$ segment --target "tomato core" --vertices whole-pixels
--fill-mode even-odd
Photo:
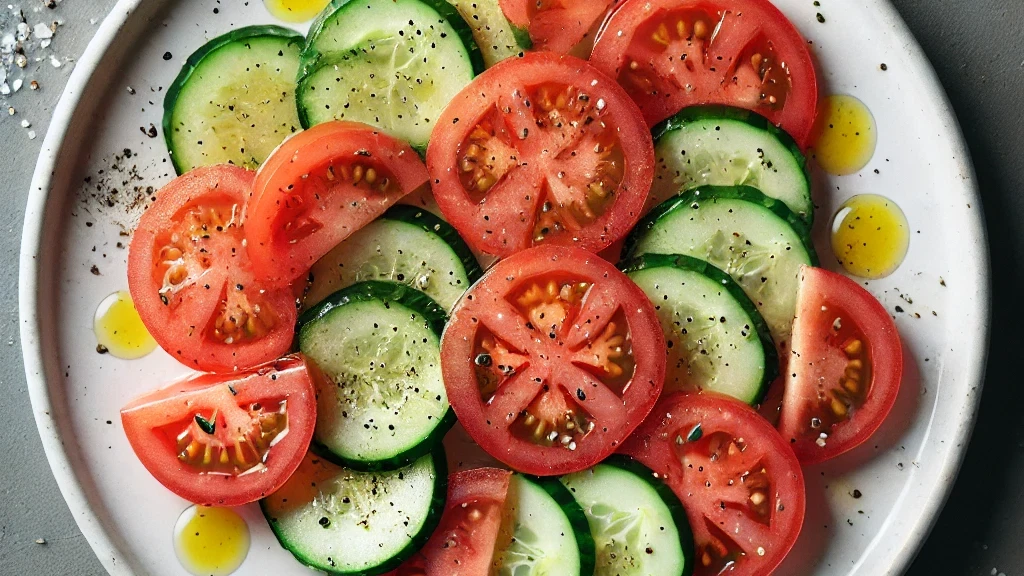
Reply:
[[[442,341],[442,368],[452,406],[469,434],[489,453],[515,469],[530,474],[554,475],[584,469],[611,453],[649,412],[662,388],[665,368],[664,338],[653,307],[627,277],[593,253],[547,245],[521,252],[498,263],[463,299],[453,312]]]
[[[624,155],[614,127],[596,119],[605,104],[603,100],[591,101],[591,97],[570,85],[549,82],[513,92],[515,102],[506,104],[503,111],[506,115],[515,111],[527,117],[517,133],[510,133],[496,109],[483,116],[459,147],[460,182],[469,197],[479,203],[503,181],[510,187],[517,182],[508,176],[515,170],[530,170],[527,182],[533,182],[539,191],[532,204],[539,207],[529,242],[537,244],[555,236],[573,232],[596,221],[615,200],[615,193],[624,178]],[[520,161],[519,149],[536,152],[542,157],[528,164]]]
[[[480,76],[455,99],[438,122],[451,129],[436,132],[428,148],[427,161],[438,206],[469,243],[480,252],[502,257],[541,244],[567,245],[597,252],[622,237],[638,219],[653,177],[653,147],[649,132],[638,109],[621,87],[583,60],[549,53],[531,53],[522,58],[505,60]]]
[[[271,446],[288,431],[287,400],[282,400],[274,406],[265,407],[256,402],[245,409],[232,405],[227,405],[212,411],[197,411],[192,418],[164,428],[165,432],[173,435],[175,430],[182,430],[173,437],[178,453],[178,460],[195,468],[204,473],[238,475],[263,466]]]
[[[575,393],[576,398],[567,390],[544,383],[540,388],[540,393],[515,418],[510,427],[513,436],[541,446],[549,447],[560,446],[572,451],[593,431],[596,424],[592,417],[579,403],[586,398],[586,391],[580,387]],[[506,297],[526,321],[526,329],[537,331],[558,349],[568,347],[567,339],[574,325],[578,325],[584,302],[593,285],[585,281],[570,278],[530,281]],[[635,371],[629,329],[624,317],[619,311],[575,356],[573,363],[597,377],[614,393],[622,396]],[[530,365],[530,358],[514,350],[511,345],[488,330],[482,329],[477,332],[477,344],[474,350],[474,361],[481,399],[488,404],[499,389],[524,367]]]

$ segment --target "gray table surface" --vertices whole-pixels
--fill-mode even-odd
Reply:
[[[964,466],[948,504],[909,574],[1024,575],[1024,421],[1020,407],[1024,389],[1020,384],[1019,360],[1024,344],[1024,331],[1017,325],[1015,297],[1024,270],[1024,154],[1024,38],[1024,0],[893,0],[937,69],[963,127],[977,169],[992,246],[994,309],[991,354],[979,421]],[[38,79],[39,91],[24,89],[9,96],[0,96],[1,110],[13,105],[16,115],[0,114],[0,181],[9,203],[0,214],[0,230],[7,230],[7,239],[0,251],[0,344],[0,365],[6,368],[0,375],[0,462],[0,575],[103,575],[103,570],[77,528],[45,461],[29,404],[18,338],[17,272],[20,235],[27,192],[41,141],[73,63],[55,69],[47,60],[26,67],[28,79]],[[62,0],[54,9],[36,13],[43,0],[17,0],[30,23],[53,20],[62,21],[49,52],[75,60],[81,53],[116,0]],[[39,136],[29,140],[29,128]]]

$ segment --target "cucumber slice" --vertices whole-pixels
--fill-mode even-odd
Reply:
[[[304,39],[300,33],[277,26],[251,26],[238,29],[213,39],[190,56],[176,79],[168,89],[164,102],[163,131],[176,173],[181,174],[199,166],[230,163],[252,169],[257,168],[283,140],[300,128],[294,95],[300,52]]]
[[[337,118],[378,126],[424,151],[435,121],[445,107],[483,68],[483,60],[469,27],[454,8],[443,0],[334,0],[313,24],[303,52],[297,94],[300,120],[304,128]]]
[[[706,262],[686,256],[646,254],[625,264],[624,271],[647,295],[655,306],[666,337],[668,348],[668,369],[665,386],[666,391],[710,391],[731,396],[752,405],[760,402],[772,381],[778,376],[778,356],[765,322],[743,290],[728,275]]]
[[[511,540],[495,553],[493,576],[591,576],[594,572],[594,543],[585,514],[568,490],[556,479],[531,477],[516,473],[511,480],[505,513],[515,521]]]
[[[260,501],[262,511],[279,542],[303,564],[333,574],[377,575],[394,569],[422,547],[439,524],[445,506],[448,476],[443,449],[439,446],[430,454],[423,456],[407,467],[389,472],[361,472],[336,466],[310,452],[284,487]]]
[[[704,185],[744,185],[756,188],[769,197],[780,200],[808,223],[812,221],[814,208],[811,197],[810,179],[805,158],[794,140],[762,116],[747,110],[721,106],[702,106],[685,109],[655,128],[656,173],[651,196],[654,203],[659,203],[685,191]]]
[[[796,298],[799,282],[799,270],[802,265],[817,265],[817,257],[811,243],[807,224],[779,201],[769,198],[756,189],[744,186],[730,187],[703,186],[662,203],[643,219],[626,239],[623,253],[627,258],[644,254],[682,254],[706,261],[730,275],[743,289],[767,323],[773,340],[780,349],[787,349],[796,307]]]
[[[694,550],[692,536],[685,512],[679,500],[667,486],[655,479],[653,472],[631,459],[619,456],[614,456],[590,469],[562,477],[561,482],[568,488],[587,516],[596,546],[597,560],[594,576],[687,576],[692,573]]]
[[[338,464],[361,470],[396,469],[433,450],[456,419],[450,407],[440,368],[440,338],[446,319],[445,312],[428,296],[400,284],[385,282],[363,282],[339,291],[300,317],[298,331],[299,349],[323,372],[324,378],[317,378],[317,421],[312,445],[321,455]]]
[[[450,310],[467,289],[481,276],[482,272],[471,251],[455,230],[444,221],[423,209],[405,205],[396,205],[387,211],[382,217],[355,233],[318,261],[311,269],[311,282],[304,301],[306,309],[320,302],[334,292],[363,281],[392,281],[412,287],[425,293],[446,310]]]
[[[474,39],[481,51],[485,65],[490,67],[504,59],[515,56],[522,56],[532,45],[528,33],[514,26],[506,19],[497,0],[448,0],[459,12],[465,21],[470,25]]]

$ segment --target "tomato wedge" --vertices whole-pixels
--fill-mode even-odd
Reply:
[[[769,575],[787,555],[801,531],[806,505],[803,477],[799,463],[780,435],[750,407],[730,398],[705,393],[695,394],[674,393],[663,397],[650,416],[620,451],[635,458],[650,468],[670,486],[683,503],[693,532],[696,549],[695,576],[713,576],[726,573],[737,576]]]
[[[505,503],[508,493],[511,475],[508,471],[490,468],[482,468],[452,474],[449,479],[449,488],[447,505],[439,527],[422,552],[426,559],[426,574],[433,576],[474,576],[488,574],[501,530]]]
[[[528,30],[534,49],[562,53],[568,53],[585,40],[590,32],[606,13],[614,0],[500,0],[500,6],[507,19],[516,27]]]
[[[201,371],[228,371],[248,368],[271,360],[288,351],[293,337],[297,311],[294,296],[287,290],[271,289],[255,277],[244,240],[243,207],[255,173],[238,167],[221,165],[196,169],[170,182],[157,193],[157,199],[143,214],[129,246],[128,279],[133,300],[145,325],[162,348],[187,366]]]
[[[606,261],[583,250],[546,246],[526,250],[496,264],[456,306],[442,339],[442,370],[450,402],[465,430],[486,451],[515,470],[536,475],[560,475],[588,468],[612,453],[647,415],[662,390],[665,371],[665,341],[654,308],[636,285]]]
[[[903,357],[901,341],[893,320],[882,305],[860,285],[845,276],[818,268],[804,267],[801,271],[800,285],[792,341],[792,350],[783,399],[779,429],[802,463],[820,462],[842,454],[867,440],[880,426],[895,403],[902,379]]]
[[[804,148],[808,147],[816,114],[818,88],[815,68],[805,41],[790,21],[767,0],[630,0],[620,6],[604,25],[596,41],[591,59],[603,72],[617,79],[637,103],[651,126],[675,114],[684,107],[701,104],[723,104],[749,109],[761,114],[785,130]]]
[[[129,442],[141,462],[160,483],[182,498],[201,505],[236,506],[255,501],[277,490],[291,475],[301,462],[311,439],[316,419],[315,389],[304,358],[291,356],[246,372],[228,375],[200,374],[137,398],[121,410],[122,423]]]
[[[522,58],[509,58],[483,73],[454,99],[439,119],[428,148],[427,163],[435,198],[446,217],[474,249],[502,258],[532,245],[546,244],[573,246],[597,252],[624,236],[638,220],[653,179],[654,161],[652,138],[636,106],[618,85],[581,59],[549,53],[531,53]]]
[[[285,141],[259,169],[247,207],[246,235],[254,267],[258,274],[273,285],[283,285],[305,275],[314,263],[348,236],[375,219],[404,196],[428,181],[428,176],[420,158],[409,145],[366,125],[350,122],[336,121],[317,125]]]
[[[511,472],[493,468],[481,468],[454,473],[449,478],[446,508],[438,527],[424,548],[394,571],[384,576],[476,576],[490,573],[492,561],[503,525],[503,516],[510,485]]]

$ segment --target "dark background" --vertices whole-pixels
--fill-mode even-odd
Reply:
[[[972,154],[980,186],[991,248],[993,294],[990,356],[979,417],[963,467],[952,494],[936,526],[909,573],[914,576],[940,574],[992,575],[1001,572],[1009,576],[1024,574],[1024,419],[1021,411],[1024,387],[1019,376],[1024,338],[1019,317],[1015,314],[1024,266],[1024,121],[1019,109],[1024,102],[1024,0],[892,0],[932,61],[950,98]]]
[[[964,465],[947,506],[909,573],[914,576],[951,575],[986,576],[1003,573],[1007,576],[1024,575],[1024,419],[1021,411],[1024,382],[1020,375],[1024,352],[1024,322],[1018,297],[1024,261],[1024,195],[1024,58],[1024,0],[892,0],[927,53],[950,97],[974,159],[990,236],[994,287],[991,352],[979,419]],[[28,96],[26,89],[8,99],[20,115],[0,122],[0,178],[7,202],[0,214],[0,230],[9,233],[0,250],[0,333],[9,344],[0,348],[0,424],[0,559],[0,574],[99,575],[103,571],[74,523],[43,456],[29,404],[17,335],[17,258],[21,224],[32,168],[52,111],[71,67],[55,70],[45,63],[36,67],[42,88]],[[97,27],[90,20],[104,17],[115,0],[63,0],[51,14],[65,22],[53,42],[59,56],[79,56]],[[29,141],[19,121],[30,118],[39,137]],[[27,14],[42,0],[21,0]]]

